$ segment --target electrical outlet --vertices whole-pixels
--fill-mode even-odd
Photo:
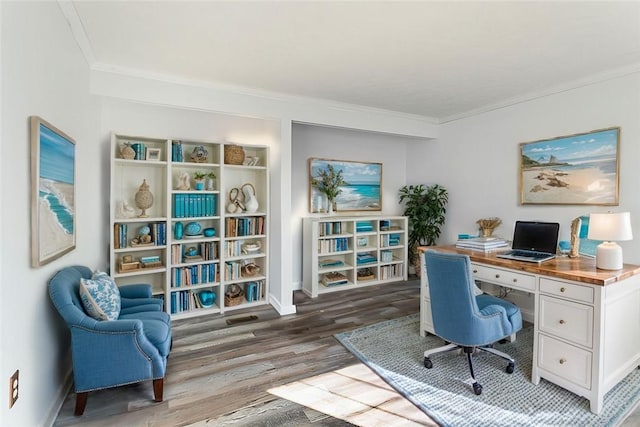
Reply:
[[[9,384],[9,408],[12,408],[19,396],[18,394],[19,382],[19,370],[15,370],[17,371],[10,377]]]

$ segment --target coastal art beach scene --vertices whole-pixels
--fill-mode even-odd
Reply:
[[[521,204],[570,204],[601,205],[618,205],[619,165],[618,161],[620,128],[611,128],[591,132],[520,144],[521,150]]]
[[[382,163],[376,163],[320,159],[311,159],[310,166],[310,173],[312,177],[317,176],[319,171],[325,169],[331,164],[336,172],[342,171],[342,178],[347,183],[339,187],[341,191],[336,198],[336,206],[338,211],[381,211],[381,197]],[[313,186],[311,192],[311,212],[327,212],[327,199]]]
[[[75,142],[63,133],[40,118],[32,117],[32,124],[32,157],[32,161],[38,161],[37,166],[32,168],[38,175],[33,177],[34,187],[32,191],[37,192],[37,198],[33,207],[34,214],[33,223],[34,229],[32,242],[34,246],[32,264],[36,266],[45,264],[72,250],[75,246],[75,211],[74,207],[75,171]]]

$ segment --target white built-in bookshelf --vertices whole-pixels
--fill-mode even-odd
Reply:
[[[163,139],[117,134],[111,136],[110,247],[110,270],[117,284],[150,283],[155,296],[164,299],[166,311],[176,318],[227,312],[256,305],[266,304],[268,300],[268,224],[269,198],[268,147],[241,145],[246,159],[238,165],[225,163],[225,147],[238,149],[238,145],[220,142]],[[252,212],[228,209],[235,187],[241,194],[243,185],[258,201],[257,210]],[[146,211],[147,217],[140,217],[141,209],[136,207],[136,194],[145,180],[154,201]],[[196,189],[195,172],[216,175],[212,182],[205,182]],[[122,158],[125,143],[140,148],[135,159]],[[196,147],[203,147],[207,152],[206,157],[190,158]],[[225,300],[225,293],[240,289],[244,295]],[[148,229],[150,237],[139,236]],[[189,176],[188,189],[185,185],[185,175]],[[239,200],[243,206],[246,202],[239,193]],[[210,301],[213,292],[216,300]]]
[[[344,291],[355,288],[399,281],[407,279],[407,218],[403,216],[361,216],[349,217],[330,215],[303,218],[303,243],[304,251],[303,258],[304,266],[303,291],[312,297],[329,292]]]

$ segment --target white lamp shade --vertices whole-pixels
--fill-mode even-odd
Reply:
[[[588,239],[594,240],[613,241],[619,241],[630,240],[633,238],[629,212],[622,212],[620,213],[597,213],[590,214],[588,233]]]

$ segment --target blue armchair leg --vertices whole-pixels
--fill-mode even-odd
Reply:
[[[76,399],[75,416],[79,416],[83,415],[86,405],[88,396],[88,392],[81,392],[76,394]]]
[[[162,402],[163,400],[163,378],[159,378],[161,379],[154,379],[153,382],[154,396],[154,400],[157,402]]]

